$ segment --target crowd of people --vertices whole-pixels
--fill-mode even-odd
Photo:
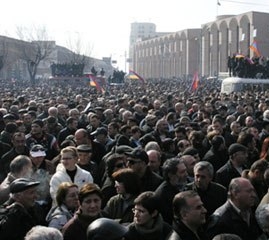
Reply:
[[[106,94],[101,94],[94,89],[83,86],[63,84],[61,87],[42,82],[34,87],[4,81],[0,96],[0,240],[39,240],[43,239],[68,240],[106,239],[147,240],[155,239],[208,240],[228,239],[257,240],[267,239],[269,235],[269,200],[268,196],[269,180],[269,92],[247,92],[233,93],[229,95],[220,93],[217,82],[201,79],[197,91],[191,92],[191,78],[164,80],[133,81],[120,86],[111,86]]]
[[[228,58],[228,62],[229,76],[245,78],[261,78],[265,79],[269,78],[269,59],[262,56],[250,58],[248,56],[238,55],[234,54],[233,56],[229,56]]]

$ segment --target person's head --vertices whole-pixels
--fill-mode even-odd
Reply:
[[[221,233],[223,234],[219,234],[215,236],[212,240],[242,240],[241,237],[238,236],[238,235],[226,233]]]
[[[146,152],[147,152],[151,150],[157,150],[155,151],[161,152],[161,149],[159,145],[156,141],[150,141],[146,143],[145,148],[144,148]]]
[[[101,121],[98,115],[96,114],[92,114],[89,119],[89,122],[91,126],[95,129],[100,125]]]
[[[229,185],[229,189],[228,194],[230,199],[236,207],[240,209],[241,210],[249,210],[255,204],[257,200],[257,196],[254,188],[248,179],[240,177],[232,179]]]
[[[33,227],[27,232],[27,233],[24,239],[25,240],[63,240],[63,236],[61,232],[57,229],[52,227],[47,227],[38,225]]]
[[[190,228],[196,230],[202,225],[206,222],[206,216],[207,210],[205,209],[200,197],[197,192],[190,190],[188,191],[184,191],[177,194],[175,196],[173,200],[173,206],[174,218],[181,221]]]
[[[253,134],[245,132],[241,132],[238,137],[237,142],[238,143],[243,145],[249,149],[249,150],[253,150],[256,146],[256,141]]]
[[[76,131],[74,135],[74,138],[77,146],[83,144],[89,144],[89,137],[88,133],[86,129],[81,128],[77,130]]]
[[[66,169],[70,171],[74,170],[76,169],[76,165],[78,160],[78,153],[75,147],[71,146],[69,146],[67,147],[62,149],[60,154],[61,158],[61,162],[65,168]]]
[[[46,154],[45,149],[42,145],[38,144],[36,144],[32,146],[30,150],[30,158],[34,166],[34,167],[39,168],[40,166],[43,162],[45,158]]]
[[[243,145],[238,143],[234,143],[230,145],[228,149],[228,153],[232,162],[238,166],[241,166],[246,163],[248,154],[247,152],[247,148]]]
[[[167,159],[164,163],[162,167],[163,169],[163,176],[166,181],[168,181],[173,185],[183,185],[186,183],[187,177],[187,172],[186,167],[182,159],[176,158],[170,158],[172,159]]]
[[[230,127],[232,134],[237,135],[241,132],[241,126],[239,122],[235,121],[233,121],[230,125]]]
[[[267,169],[268,169],[269,165],[269,163],[266,161],[262,159],[255,161],[251,166],[249,172],[249,176],[251,180],[252,181],[259,182],[263,182],[264,180],[264,174]]]
[[[157,198],[154,194],[154,192],[148,191],[141,193],[134,201],[135,205],[133,210],[134,214],[134,222],[136,225],[143,226],[152,224],[158,215],[159,211],[159,202]]]
[[[101,211],[102,197],[101,188],[100,190],[99,186],[93,183],[85,183],[87,184],[83,185],[78,194],[80,205],[80,209],[83,215],[85,215],[91,217],[95,217],[99,215]]]
[[[208,187],[213,178],[214,174],[214,169],[211,163],[210,163],[206,161],[201,161],[197,163],[196,163],[194,167],[194,181],[196,186],[202,190],[206,190]]]
[[[112,178],[114,179],[115,183],[115,187],[118,194],[122,194],[123,195],[128,194],[137,195],[140,191],[140,181],[137,174],[131,169],[127,168],[122,168],[124,169],[120,169],[112,174]]]
[[[127,228],[116,221],[111,219],[105,218],[99,218],[91,223],[88,227],[87,230],[87,239],[90,240],[107,240],[109,235],[109,240],[120,240],[124,237],[128,230],[128,228]]]
[[[10,172],[14,177],[19,178],[21,177],[26,178],[30,178],[32,174],[32,164],[31,160],[28,156],[24,155],[19,155],[13,159],[10,164]]]
[[[256,219],[260,227],[264,233],[269,234],[269,204],[263,204],[257,208],[255,213]]]
[[[25,148],[26,141],[25,137],[25,133],[21,132],[15,132],[12,137],[12,142],[13,146],[15,149],[17,153],[23,153]]]
[[[78,196],[78,187],[76,184],[68,182],[62,182],[59,186],[57,190],[56,197],[56,202],[58,206],[60,206],[64,204],[69,210],[73,210],[77,209],[79,205]]]
[[[194,157],[196,162],[199,162],[200,160],[199,151],[195,148],[191,146],[189,147],[187,147],[182,154],[182,156],[186,155],[190,155]]]
[[[135,148],[132,152],[127,154],[128,155],[127,160],[127,166],[133,170],[138,174],[143,174],[145,170],[149,160],[148,161],[148,156],[144,149],[139,148]]]
[[[220,151],[225,149],[226,148],[225,144],[225,140],[223,136],[219,135],[215,135],[210,141],[210,143],[214,151]]]
[[[105,164],[106,172],[108,176],[108,177],[112,177],[112,174],[118,170],[124,168],[126,168],[126,164],[125,159],[123,154],[113,153],[105,158]]]
[[[12,199],[14,199],[14,201],[22,205],[27,209],[33,207],[37,198],[37,194],[36,189],[37,185],[39,185],[39,182],[30,180],[31,179],[25,178],[16,178],[10,185],[10,191]]]
[[[112,122],[108,124],[108,135],[112,138],[114,138],[119,132],[119,128],[120,128],[118,123],[114,122]]]
[[[83,165],[88,164],[91,158],[92,154],[92,150],[91,146],[85,144],[81,144],[83,145],[80,145],[76,147],[78,154],[79,160],[79,164]]]
[[[31,127],[31,133],[34,135],[38,135],[42,134],[44,125],[44,122],[40,119],[36,119],[32,122]]]
[[[72,117],[68,117],[70,118],[67,118],[66,123],[66,125],[68,128],[73,130],[74,128],[76,131],[78,124],[78,120]]]
[[[147,154],[149,159],[148,165],[151,169],[154,172],[158,172],[160,170],[161,162],[161,155],[159,151],[155,150],[149,150],[148,152],[147,150]]]
[[[189,176],[193,177],[194,175],[194,166],[198,161],[191,155],[185,155],[181,156],[181,158],[183,161],[186,167],[187,172]]]

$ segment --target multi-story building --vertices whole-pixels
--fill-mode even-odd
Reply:
[[[215,21],[203,24],[200,29],[187,29],[172,33],[167,34],[133,43],[131,55],[133,69],[145,78],[159,78],[166,79],[191,75],[197,70],[200,75],[211,76],[216,76],[221,72],[227,72],[227,57],[239,53],[252,58],[253,54],[249,47],[253,41],[257,42],[259,50],[264,57],[269,56],[269,14],[260,12],[248,12],[237,15],[228,15],[218,16]]]

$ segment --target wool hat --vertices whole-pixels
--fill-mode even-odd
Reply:
[[[247,152],[247,147],[246,147],[243,145],[238,143],[234,143],[233,145],[232,143],[228,149],[228,152],[230,156],[234,154],[235,153],[239,152],[240,151]]]

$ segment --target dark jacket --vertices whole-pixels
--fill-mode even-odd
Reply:
[[[173,218],[173,211],[172,204],[174,196],[179,192],[179,189],[175,186],[171,185],[168,181],[164,181],[156,190],[155,193],[160,202],[160,213],[161,213],[164,220],[165,221],[170,224],[172,224]]]
[[[228,189],[230,182],[233,178],[241,177],[241,175],[232,164],[231,160],[230,159],[227,163],[216,172],[215,181],[216,182],[222,185]],[[244,165],[242,168],[245,169]]]
[[[182,240],[209,240],[208,236],[207,236],[202,227],[199,229],[198,229],[197,233],[199,237],[199,239],[196,235],[196,234],[191,231],[183,222],[179,220],[175,220],[173,223],[173,229],[175,230]]]
[[[160,214],[156,219],[151,229],[145,228],[141,226],[136,225],[135,223],[131,223],[128,227],[128,231],[126,235],[125,239],[130,240],[164,240],[169,239],[173,230],[171,226],[165,222],[163,220]]]
[[[207,211],[207,217],[209,217],[214,211],[225,203],[227,199],[227,192],[226,188],[219,184],[214,182],[210,182],[208,188],[204,191],[203,191],[195,185],[194,181],[193,183],[186,184],[186,190],[192,190],[196,191],[199,195]]]
[[[254,214],[251,214],[249,227],[248,225],[234,208],[230,202],[229,199],[225,204],[216,210],[210,218],[209,221],[207,232],[208,232],[209,237],[213,238],[216,235],[222,233],[228,233],[235,234],[239,236],[244,240],[253,240],[257,238],[261,233],[261,231],[257,224]]]
[[[79,210],[74,216],[74,217],[67,222],[63,228],[62,232],[63,234],[64,240],[76,240],[74,239],[83,240],[87,240],[87,234],[86,236],[87,231],[87,227],[95,220],[102,217],[107,217],[105,214],[101,213],[97,216],[95,217],[83,216]]]
[[[0,232],[1,240],[23,240],[26,234],[32,227],[42,223],[38,220],[37,213],[34,211],[29,211],[25,209],[22,205],[15,203],[11,204],[13,205],[8,206],[8,208],[1,208],[0,211]],[[2,216],[3,212],[6,216]]]
[[[137,197],[134,195],[127,199],[123,199],[122,195],[118,194],[117,195],[112,197],[108,202],[104,210],[108,215],[111,218],[117,220],[121,223],[130,223],[133,221],[133,217],[134,215],[132,209],[134,206],[134,199]]]
[[[140,180],[141,180],[141,192],[148,191],[155,191],[162,182],[163,181],[162,177],[161,177],[157,174],[150,170],[149,166],[146,167],[146,171],[145,173]]]

